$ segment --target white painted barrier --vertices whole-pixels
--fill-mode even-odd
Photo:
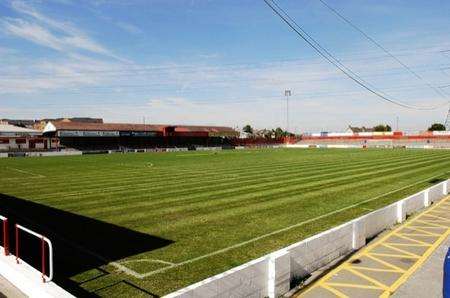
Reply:
[[[211,151],[222,150],[222,147],[218,146],[214,147],[202,147],[198,146],[200,147],[196,147],[196,151]]]
[[[375,236],[384,230],[392,226],[397,223],[397,208],[398,208],[396,204],[392,204],[387,206],[383,208],[368,214],[367,216],[363,218],[365,235],[366,238],[371,238]]]
[[[406,216],[418,211],[428,205],[441,199],[447,194],[449,179],[413,195],[336,227],[323,232],[257,259],[179,290],[166,296],[170,298],[179,297],[187,297],[191,298],[202,297],[277,297],[289,291],[292,280],[299,280],[307,277],[312,273],[331,262],[356,250],[365,245],[367,239],[375,236],[386,229],[405,220]]]
[[[8,153],[0,153],[0,158],[7,158],[8,157]]]
[[[422,192],[415,194],[404,199],[404,205],[405,215],[409,215],[419,210],[424,208],[425,192],[426,191],[422,191]]]
[[[58,151],[40,152],[27,152],[26,155],[30,157],[42,157],[61,156],[69,156],[82,155],[82,153],[81,151],[73,150],[69,150],[67,151]]]

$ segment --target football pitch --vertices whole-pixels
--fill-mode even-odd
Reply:
[[[134,296],[163,295],[271,252],[400,199],[449,177],[450,165],[450,152],[445,150],[279,149],[208,151],[97,155],[31,158],[0,158],[0,211],[42,232],[55,242],[55,281],[80,296]]]

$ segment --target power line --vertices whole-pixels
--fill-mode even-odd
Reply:
[[[84,70],[78,70],[71,74],[42,73],[9,75],[0,74],[0,80],[25,79],[46,78],[50,76],[53,78],[78,78],[85,74],[99,74],[103,77],[110,76],[135,75],[139,76],[147,73],[159,75],[158,71],[177,71],[177,73],[186,73],[190,74],[194,70],[207,70],[230,69],[230,70],[239,69],[243,67],[253,66],[257,69],[268,67],[272,67],[276,62],[281,64],[295,62],[293,63],[303,64],[302,61],[307,61],[307,64],[320,64],[323,62],[311,62],[311,58],[294,58],[290,59],[280,59],[268,60],[260,62],[229,63],[217,65],[205,65],[201,66],[197,65],[178,65],[156,66],[140,66],[118,69]],[[341,59],[341,61],[363,61],[368,60],[372,62],[381,60],[386,57],[377,55],[376,56],[364,55],[365,54],[372,54],[372,51],[356,51],[344,56],[353,56],[353,58]],[[403,49],[396,51],[400,53],[395,56],[405,56],[416,55],[418,50],[424,50],[433,49],[436,47],[418,47],[416,48]],[[439,53],[443,51],[422,51],[421,54],[430,54]],[[354,58],[355,55],[362,55],[362,57]]]
[[[370,36],[364,31],[335,9],[326,3],[325,0],[319,0],[322,4],[332,12],[338,17],[364,36],[367,39],[402,66],[418,79],[422,81],[430,88],[436,93],[443,98],[447,99],[446,95],[445,95],[437,88],[432,85],[428,82],[420,75],[394,55],[382,45]]]
[[[375,90],[353,75],[352,76],[353,71],[348,71],[349,68],[344,66],[343,64],[330,53],[328,51],[324,51],[324,48],[313,38],[304,31],[287,13],[278,6],[274,0],[264,0],[264,1],[274,13],[280,17],[294,32],[325,59],[339,70],[344,74],[350,79],[360,86],[383,100],[405,108],[420,110],[433,110],[438,108],[440,106],[432,107],[421,107],[410,105],[397,101],[386,96]]]

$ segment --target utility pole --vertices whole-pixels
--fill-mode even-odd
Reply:
[[[286,102],[286,132],[289,132],[289,98],[291,95],[291,90],[285,90]]]
[[[396,116],[396,131],[399,131],[399,118],[400,117]]]
[[[447,131],[449,131],[450,129],[450,108],[449,106],[449,110],[448,110],[445,122],[445,124],[444,124]]]

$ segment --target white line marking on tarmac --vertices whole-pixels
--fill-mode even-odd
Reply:
[[[120,269],[124,272],[131,275],[136,278],[142,279],[155,274],[163,272],[170,269],[184,265],[206,258],[237,248],[274,235],[284,232],[329,216],[337,214],[341,212],[378,199],[390,194],[403,190],[421,183],[426,182],[431,179],[441,176],[449,172],[445,172],[437,175],[432,176],[425,179],[405,186],[400,188],[371,198],[333,211],[287,227],[271,232],[225,248],[191,259],[149,272],[141,274],[134,271],[126,267],[115,262],[109,264],[116,266],[117,264],[121,267],[125,267],[124,270]]]

